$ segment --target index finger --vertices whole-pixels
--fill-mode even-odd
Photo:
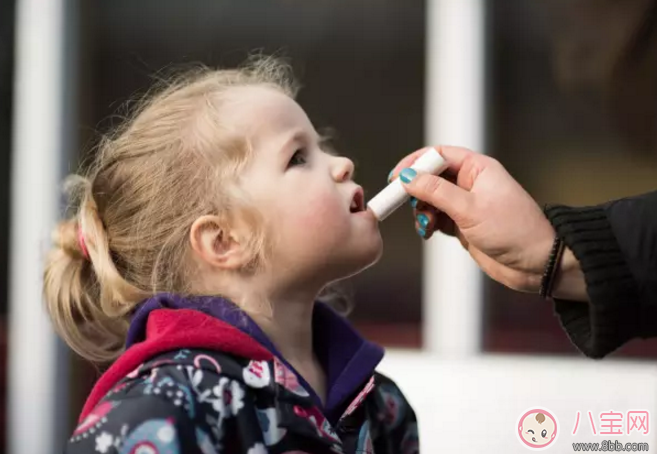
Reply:
[[[436,146],[434,147],[445,159],[448,165],[448,171],[457,175],[467,158],[478,154],[466,148],[451,146]],[[402,169],[412,166],[415,161],[431,147],[425,147],[404,157],[395,167],[391,173],[391,181],[395,178]]]
[[[394,180],[402,169],[412,166],[415,161],[427,151],[430,147],[425,147],[418,150],[406,156],[395,166],[390,174],[390,181]]]

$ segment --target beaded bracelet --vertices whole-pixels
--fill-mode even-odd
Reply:
[[[565,246],[565,244],[559,236],[556,236],[551,249],[550,255],[543,274],[539,291],[539,295],[544,298],[550,298],[554,282]]]

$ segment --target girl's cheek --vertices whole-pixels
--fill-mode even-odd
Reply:
[[[323,204],[319,204],[315,213],[314,214],[318,223],[326,225],[332,225],[336,226],[343,225],[345,221],[350,215],[348,208],[345,203],[339,203],[342,201],[336,201],[328,198]]]

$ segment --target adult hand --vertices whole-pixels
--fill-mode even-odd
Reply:
[[[418,232],[423,238],[428,238],[437,230],[457,237],[483,271],[498,282],[516,290],[537,292],[556,232],[535,201],[506,170],[498,161],[492,158],[463,148],[443,146],[436,148],[449,164],[449,168],[440,176],[418,173],[408,168],[425,150],[419,150],[403,158],[391,173],[391,178],[400,177],[407,192],[413,197],[414,215]],[[565,293],[580,300],[586,300],[584,280],[577,262],[567,248],[562,263],[561,278],[556,279],[554,291],[555,296],[565,282],[569,288]]]

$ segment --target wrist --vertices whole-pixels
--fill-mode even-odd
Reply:
[[[559,261],[555,265],[554,274],[552,281],[550,295],[552,298],[576,301],[588,301],[584,276],[579,262],[569,247],[564,245]],[[546,265],[549,261],[554,239],[554,235],[550,241],[542,241],[540,247],[536,247],[542,252],[536,254],[539,258],[534,261],[536,264],[513,280],[510,287],[522,291],[533,293],[539,293],[543,282]]]
[[[565,248],[565,243],[557,234],[553,241],[549,257],[546,263],[539,290],[539,296],[546,299],[551,297],[553,288],[556,278],[557,273],[561,265],[562,256]]]
[[[552,298],[565,300],[587,302],[588,297],[584,275],[579,262],[571,250],[568,246],[565,245],[559,261],[555,266],[554,275],[550,293]],[[532,293],[539,293],[543,280],[545,269],[545,264],[548,262],[551,250],[551,246],[544,246],[544,257],[542,261],[543,266],[534,268],[522,278],[522,283],[516,286],[517,289],[526,291]]]
[[[535,242],[532,248],[528,248],[528,263],[521,275],[518,283],[517,288],[530,293],[539,293],[545,271],[546,265],[549,261],[556,234],[551,225],[546,221],[547,227]]]
[[[562,255],[554,280],[552,288],[552,297],[559,299],[575,301],[588,301],[585,279],[579,262],[571,250],[566,246]]]

